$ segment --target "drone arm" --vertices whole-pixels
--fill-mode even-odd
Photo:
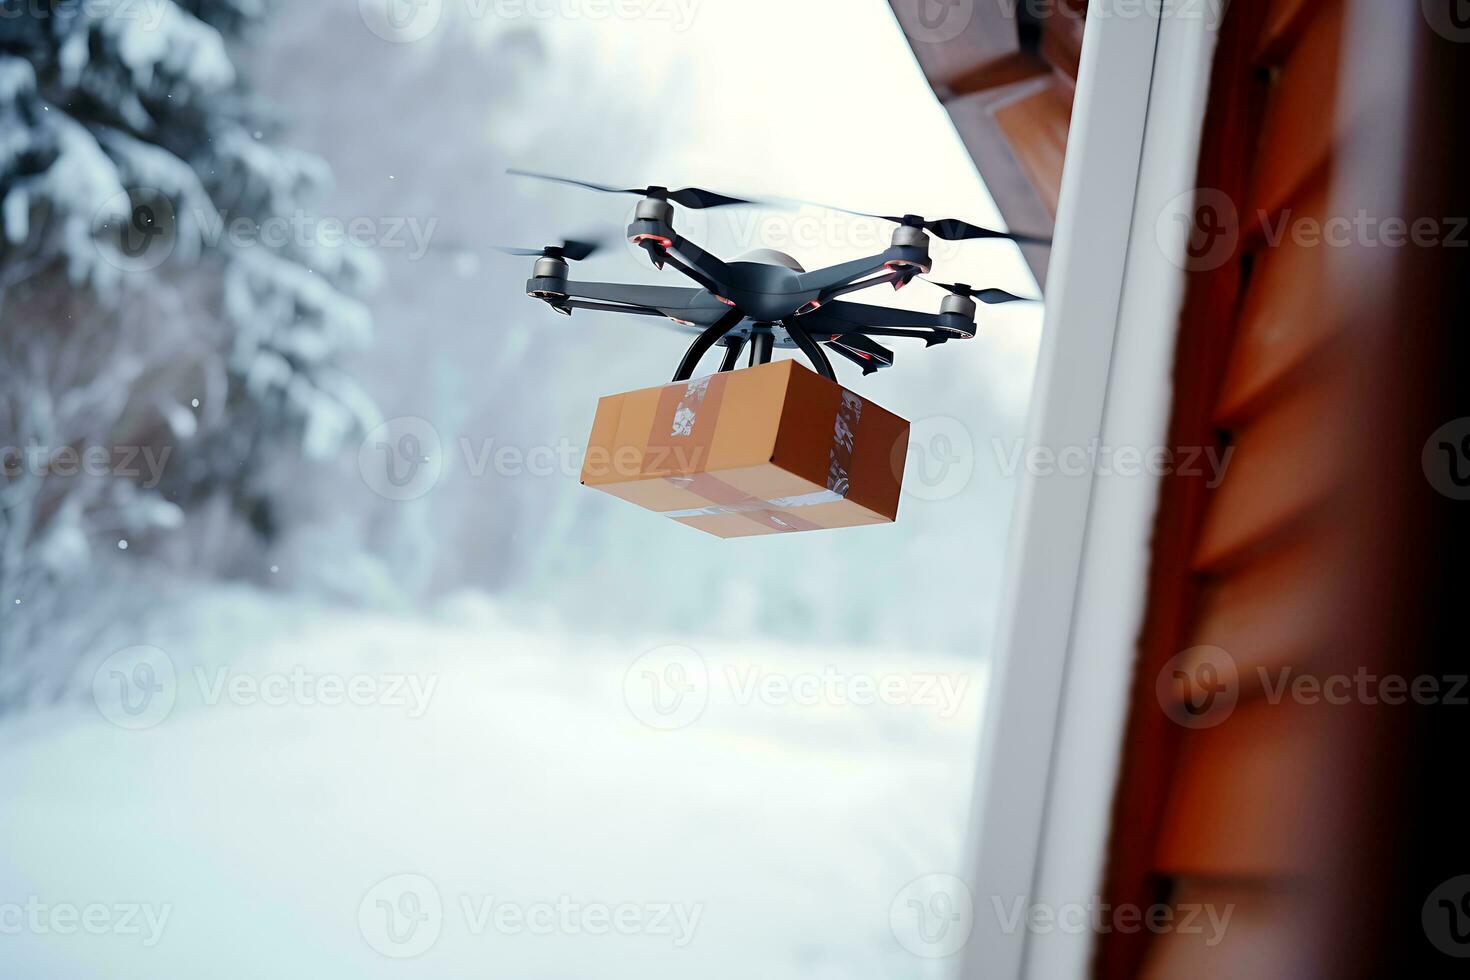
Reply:
[[[866,332],[879,328],[943,328],[951,324],[948,314],[932,314],[888,307],[842,301],[826,303],[804,319],[821,323],[824,330],[829,326],[833,328],[830,332]]]
[[[884,274],[854,281],[822,290],[818,298],[819,303],[826,303],[839,296],[880,285],[894,283],[905,278],[905,273],[893,270],[889,270]]]
[[[879,255],[853,260],[849,262],[800,275],[801,288],[805,291],[814,291],[829,295],[836,295],[835,290],[842,290],[869,276],[889,271],[888,262],[894,260],[893,249]]]
[[[609,303],[571,298],[551,304],[560,310],[567,311],[575,309],[580,309],[659,317],[666,317],[667,313],[657,308]]]
[[[954,313],[932,314],[852,302],[836,301],[825,304],[801,319],[813,335],[842,335],[853,334],[921,339],[930,344],[957,337],[968,338],[974,336],[974,321]]]
[[[560,280],[533,280],[528,283],[528,292],[562,312],[581,309],[664,317],[700,326],[711,324],[726,312],[726,307],[715,303],[706,292],[690,288]]]
[[[728,288],[720,284],[731,282],[731,270],[725,262],[705,251],[689,240],[676,234],[671,244],[665,251],[665,261],[704,288],[717,295],[723,294]]]
[[[694,305],[701,292],[692,288],[649,285],[637,285],[566,280],[561,289],[570,298],[660,309],[685,310]]]

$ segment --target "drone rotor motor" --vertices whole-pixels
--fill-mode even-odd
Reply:
[[[527,293],[532,297],[545,300],[558,300],[567,298],[566,283],[569,273],[568,263],[563,259],[555,256],[543,256],[535,262],[532,276],[533,284]]]
[[[667,200],[656,197],[646,197],[638,202],[634,214],[633,220],[628,229],[628,237],[630,242],[645,251],[656,268],[662,269],[667,258],[668,250],[673,247],[673,226],[674,209]]]
[[[665,200],[650,197],[640,200],[635,210],[635,221],[651,221],[666,226],[672,226],[674,210],[671,204]]]
[[[920,273],[926,273],[932,268],[929,253],[930,239],[924,228],[916,225],[902,224],[895,228],[891,241],[892,248],[900,251],[901,257],[886,263],[889,270],[905,274],[903,278],[895,283],[895,288],[899,288]]]
[[[975,319],[978,306],[969,296],[950,293],[941,301],[940,314],[943,323],[943,328],[963,339],[973,339],[975,332]]]
[[[951,294],[945,296],[941,302],[940,314],[957,314],[968,320],[974,320],[978,308],[974,300],[966,296]]]

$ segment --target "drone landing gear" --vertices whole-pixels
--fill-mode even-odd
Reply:
[[[739,323],[745,316],[737,309],[732,308],[698,336],[689,347],[672,379],[672,383],[688,381],[703,355]]]
[[[784,325],[789,335],[820,375],[831,381],[836,381],[835,373],[829,360],[819,346],[802,326],[788,320]]]
[[[732,336],[726,339],[726,350],[719,371],[724,373],[736,369],[739,357],[743,350],[745,343],[745,338],[737,336]]]
[[[753,367],[771,362],[774,345],[774,337],[769,326],[752,331],[751,340],[752,344],[748,366]]]
[[[745,337],[730,333],[744,317],[733,308],[691,342],[670,383],[688,382],[702,357],[713,347],[724,339],[726,348],[718,371],[727,372],[735,369],[746,342]],[[802,326],[788,320],[780,324],[790,339],[811,363],[818,374],[832,381],[837,380],[830,361],[820,346]],[[775,343],[774,324],[755,325],[750,331],[749,341],[750,347],[748,365],[754,367],[771,362]]]

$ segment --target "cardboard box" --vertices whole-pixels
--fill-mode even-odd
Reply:
[[[582,483],[723,538],[894,522],[896,518],[908,440],[909,422],[789,359],[673,384],[603,397],[599,402],[581,478]]]

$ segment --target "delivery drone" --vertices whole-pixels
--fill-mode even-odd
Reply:
[[[975,336],[976,303],[999,304],[1026,300],[999,288],[975,289],[964,283],[934,283],[947,291],[936,315],[839,300],[845,294],[888,283],[897,290],[931,269],[929,235],[950,241],[995,239],[1045,245],[1049,239],[988,229],[957,219],[926,219],[917,215],[891,216],[846,212],[896,223],[890,247],[883,253],[808,272],[792,256],[761,248],[729,262],[707,252],[674,230],[674,203],[692,210],[769,203],[733,197],[693,187],[671,190],[665,187],[622,188],[521,170],[509,170],[514,175],[558,182],[599,192],[640,196],[626,236],[647,254],[656,268],[673,267],[699,288],[575,281],[569,278],[569,263],[588,258],[599,244],[573,240],[539,249],[501,248],[509,254],[537,257],[526,292],[564,315],[583,309],[665,318],[687,331],[698,329],[672,380],[689,381],[701,358],[716,344],[725,349],[720,371],[732,371],[748,346],[750,366],[769,362],[774,348],[797,348],[826,379],[837,380],[823,345],[861,367],[864,376],[893,365],[894,353],[870,338],[915,338],[930,346]]]

